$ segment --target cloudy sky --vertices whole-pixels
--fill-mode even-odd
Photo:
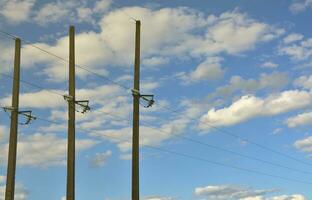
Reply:
[[[131,195],[131,169],[132,101],[131,90],[133,79],[134,43],[135,19],[142,21],[141,94],[155,94],[156,105],[151,108],[141,107],[141,158],[140,163],[141,198],[147,200],[311,200],[312,156],[312,32],[308,23],[312,16],[312,0],[263,0],[259,1],[241,0],[196,1],[180,0],[141,0],[67,0],[0,0],[0,31],[8,32],[22,38],[20,110],[31,110],[38,119],[30,124],[19,126],[16,184],[16,200],[64,200],[66,188],[67,104],[61,96],[67,94],[68,82],[68,29],[70,25],[76,26],[77,99],[90,99],[91,112],[84,114],[77,112],[77,144],[76,190],[77,200],[93,199],[110,200],[129,200]],[[12,69],[15,42],[5,34],[0,34],[1,66],[0,72],[1,106],[11,105]],[[8,113],[0,111],[0,200],[4,200],[9,129],[10,123]],[[49,55],[41,50],[51,52],[59,57]],[[21,124],[26,120],[20,116]]]

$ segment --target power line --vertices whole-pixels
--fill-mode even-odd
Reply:
[[[55,91],[56,90],[51,90],[43,87],[36,84],[31,83],[31,82],[20,79],[20,83],[21,82],[33,87],[47,91],[47,92],[62,96],[64,96],[64,94],[61,94]],[[4,77],[14,80],[14,77],[8,74],[1,72],[0,71],[0,75],[1,73]]]
[[[137,21],[139,21],[137,19],[132,16],[123,9],[122,8],[120,9],[119,10],[130,19],[136,22]],[[116,5],[114,7],[118,9],[118,6],[116,2],[115,1],[111,1],[111,5]]]
[[[267,176],[284,180],[292,182],[302,183],[303,184],[307,184],[311,185],[312,183],[312,182],[304,181],[296,179],[289,178],[281,176],[271,174],[250,169],[246,168],[239,167],[222,163],[210,160],[207,159],[194,156],[169,150],[153,146],[146,146],[146,147],[160,151],[176,155],[192,159],[194,160],[203,161],[211,164],[220,166],[234,169],[251,173],[261,175]]]
[[[263,163],[273,166],[290,170],[306,174],[312,174],[311,172],[305,171],[300,169],[296,169],[291,167],[289,167],[276,163],[259,158],[247,155],[237,152],[206,143],[206,142],[201,141],[177,134],[165,131],[161,129],[158,129],[153,127],[154,125],[150,123],[146,122],[143,123],[149,125],[148,129],[149,128],[162,132],[166,134],[169,134],[177,138],[178,138],[194,143],[210,148],[220,151],[229,153],[238,156],[251,160],[257,161]],[[111,113],[112,112],[108,112],[97,110],[92,109],[92,112],[108,115],[130,123],[129,119],[127,119]],[[37,88],[44,89],[44,88],[38,85],[34,84],[30,82],[20,80],[24,83]],[[51,123],[58,124],[63,124],[60,122],[58,122],[37,117],[37,119]],[[52,92],[50,93],[58,95],[62,97],[64,96],[64,95],[50,90],[45,90],[48,92]],[[2,74],[6,76],[7,77],[12,79],[13,77],[7,74],[0,72],[0,74]]]
[[[16,36],[12,34],[2,30],[0,30],[0,33],[13,39],[20,38],[21,40],[22,41],[27,44],[34,48],[35,48],[53,57],[58,59],[67,64],[69,63],[69,60],[62,57],[42,48],[38,46],[33,44],[32,42],[28,41],[21,37]],[[99,77],[105,80],[114,84],[118,85],[126,90],[129,90],[132,89],[120,83],[113,80],[106,76],[93,71],[88,69],[88,67],[77,64],[75,64],[76,67],[81,69],[89,73]]]
[[[148,125],[147,127],[160,132],[171,135],[177,138],[178,138],[194,143],[220,151],[232,154],[238,156],[243,157],[247,159],[252,160],[271,165],[277,167],[287,169],[293,171],[299,172],[305,174],[312,174],[312,172],[307,171],[290,167],[289,167],[276,163],[259,158],[247,155],[237,152],[223,148],[218,146],[212,145],[202,141],[197,140],[184,136],[178,134],[165,131],[161,129],[154,128],[152,124],[150,123],[145,122],[142,124],[146,124]],[[129,124],[130,122],[128,119],[120,117],[120,116],[113,114],[109,112],[105,112],[97,110],[92,110],[95,112],[102,113],[117,118],[121,120],[127,121]]]
[[[225,129],[222,129],[215,126],[207,122],[201,122],[205,124],[206,124],[210,127],[222,133],[232,137],[238,139],[245,141],[250,144],[254,145],[260,148],[273,153],[284,157],[298,162],[309,166],[312,166],[312,164],[289,155],[273,149],[267,146],[258,143],[251,140],[235,134]],[[100,74],[91,70],[90,70],[86,67],[79,65],[76,64],[75,66],[84,70],[88,72],[114,84],[118,85],[124,89],[129,90],[130,90],[130,88],[117,82],[113,80],[112,80],[106,76]],[[69,62],[68,60],[61,57],[42,48],[32,44],[32,43],[26,40],[22,39],[20,39],[35,48],[48,54],[63,61],[67,63]],[[166,106],[160,106],[160,108],[164,108],[162,109],[172,112],[170,113],[182,114],[182,112],[179,112],[170,108]],[[2,30],[0,30],[0,33],[15,39],[18,38],[14,35],[9,33]],[[192,121],[197,122],[198,119],[193,118],[189,117],[185,116]]]
[[[246,138],[233,133],[225,129],[222,129],[215,126],[210,123],[206,122],[201,122],[216,130],[221,133],[225,134],[232,137],[246,142],[253,145],[257,146],[257,147],[273,153],[280,156],[290,159],[305,165],[312,166],[312,164],[310,163],[294,157],[269,147],[258,143]],[[183,113],[172,109],[167,106],[161,106],[159,107],[172,113],[179,114],[181,115]],[[197,122],[198,119],[192,118],[184,115],[186,118],[194,122]]]
[[[211,164],[224,167],[246,172],[269,177],[276,178],[284,180],[291,182],[294,182],[304,184],[312,185],[312,182],[304,181],[296,179],[271,174],[263,172],[256,170],[245,168],[227,164],[221,163],[216,161],[208,160],[208,159],[195,156],[188,154],[181,153],[179,152],[166,149],[151,145],[144,145],[145,147],[159,151],[168,153],[182,157],[184,157],[195,160],[200,161],[206,162]],[[131,142],[128,140],[123,140],[117,137],[111,136],[112,135],[102,134],[102,132],[101,132],[101,136],[108,138],[110,138],[120,142]],[[100,131],[97,131],[80,128],[76,129],[79,130],[83,132],[91,133],[100,132]],[[59,124],[61,122],[51,121],[53,120],[48,120],[44,118],[38,117],[39,120],[41,120],[45,121],[49,123],[55,123]]]

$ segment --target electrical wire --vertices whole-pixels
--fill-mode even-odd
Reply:
[[[247,155],[237,152],[206,143],[206,142],[201,141],[177,134],[165,131],[161,129],[153,128],[154,125],[150,124],[152,123],[145,122],[142,124],[147,124],[148,128],[165,133],[165,134],[169,134],[176,138],[178,138],[207,147],[213,149],[224,152],[228,153],[245,158],[251,160],[257,161],[263,163],[273,166],[290,170],[306,174],[312,174],[311,172],[306,171],[289,167],[276,163],[259,158]],[[101,111],[92,109],[92,112],[96,112],[102,114],[108,115],[128,122],[129,124],[129,119],[124,118],[116,115],[109,112]],[[44,89],[44,88],[38,85],[25,81],[20,80],[22,82],[36,88]],[[37,119],[48,122],[56,124],[61,124],[61,122],[51,121],[41,118],[37,118]],[[65,95],[49,90],[45,90],[52,93],[53,94],[63,97]],[[13,79],[13,77],[7,74],[0,72],[0,74],[2,74],[11,79]]]
[[[207,122],[201,122],[216,130],[219,132],[237,139],[239,139],[253,145],[257,146],[257,147],[273,153],[280,156],[287,158],[305,165],[312,166],[312,164],[308,162],[302,160],[276,150],[267,146],[258,143],[246,138],[233,133],[227,130],[219,128]],[[130,88],[119,83],[113,80],[112,80],[106,76],[100,74],[91,70],[90,70],[86,67],[78,65],[75,65],[75,66],[84,70],[103,79],[112,83],[118,85],[124,89],[128,90],[129,92]],[[26,41],[28,40],[20,39],[35,48],[63,61],[67,63],[69,62],[68,60],[61,57],[44,49],[32,44],[33,43]],[[159,107],[172,113],[178,114],[182,114],[182,112],[179,112],[166,106],[161,106]],[[9,33],[2,30],[0,30],[0,34],[1,33],[14,39],[18,38],[14,35]],[[197,122],[198,119],[193,118],[185,116],[190,120],[196,122]]]
[[[287,158],[305,165],[312,166],[312,164],[308,162],[302,160],[276,150],[264,145],[258,143],[246,138],[233,133],[225,129],[222,129],[215,126],[210,123],[206,122],[201,122],[203,123],[214,129],[219,132],[232,137],[248,143],[270,152],[283,157]],[[172,109],[167,106],[160,106],[160,107],[173,113],[181,115],[183,113],[181,112],[177,112],[177,111]],[[197,119],[185,116],[188,119],[194,122],[198,122]]]
[[[295,179],[277,175],[264,172],[247,168],[240,167],[219,162],[196,156],[166,149],[151,145],[144,145],[144,147],[145,147],[156,150],[162,152],[164,152],[182,157],[184,157],[195,160],[210,163],[210,164],[220,166],[237,170],[255,174],[270,177],[288,181],[290,182],[294,182],[308,185],[312,185],[312,182]],[[109,135],[100,133],[102,137],[109,138],[116,140],[114,141],[131,143],[131,141],[127,140],[123,140],[117,137],[116,137]],[[88,133],[95,133],[100,131],[98,131],[90,130],[81,128],[77,128],[77,130]],[[54,121],[45,119],[40,117],[37,119],[45,121],[49,123],[60,123]]]
[[[66,59],[62,57],[44,49],[38,46],[33,44],[33,43],[28,41],[21,37],[18,37],[5,31],[1,30],[0,29],[0,33],[9,37],[13,39],[17,39],[18,38],[25,43],[36,49],[41,51],[53,57],[62,61],[67,64],[69,63],[69,60]],[[87,72],[105,80],[112,83],[113,84],[118,85],[124,89],[129,91],[132,90],[128,87],[120,83],[113,80],[106,76],[93,71],[88,69],[88,67],[77,64],[75,64],[76,67],[81,69]]]

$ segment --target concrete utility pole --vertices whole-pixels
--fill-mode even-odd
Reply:
[[[140,199],[139,188],[139,112],[140,90],[140,34],[141,22],[136,20],[135,48],[135,53],[134,74],[134,78],[133,99],[133,132],[132,153],[132,200],[138,200]]]
[[[21,40],[17,37],[15,40],[15,47],[14,68],[13,89],[12,93],[12,97],[11,120],[10,129],[9,150],[8,157],[7,176],[6,185],[5,200],[14,200],[15,184],[16,161],[17,149],[17,138],[18,126],[19,104],[19,95],[20,73],[20,67],[21,45]]]
[[[70,46],[69,53],[69,97],[70,97],[68,101],[68,138],[67,165],[67,200],[75,200],[75,28],[72,26],[70,26],[69,33],[69,48]]]

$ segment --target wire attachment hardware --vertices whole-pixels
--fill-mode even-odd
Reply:
[[[90,106],[89,105],[89,100],[82,100],[76,101],[76,100],[74,101],[76,105],[80,106],[82,109],[82,111],[76,110],[76,111],[81,113],[83,114],[91,110]],[[68,95],[63,95],[64,99],[65,100],[69,102],[74,100],[74,98],[72,96]]]
[[[79,111],[83,114],[91,110],[90,106],[89,105],[89,100],[82,100],[80,101],[75,101],[75,104],[80,105],[78,106],[82,107],[82,111]]]
[[[36,120],[37,119],[36,117],[32,115],[32,111],[28,110],[26,111],[20,111],[16,112],[19,114],[17,115],[21,115],[25,117],[26,117],[26,121],[23,123],[18,123],[21,125],[26,125],[30,124],[32,120]],[[5,112],[11,112],[16,111],[16,109],[12,107],[2,107]]]
[[[143,100],[144,100],[145,103],[143,104],[142,105],[146,108],[152,107],[153,106],[155,102],[154,97],[154,95],[146,95],[140,94],[140,91],[133,89],[132,90],[132,95],[134,96],[138,96]]]

